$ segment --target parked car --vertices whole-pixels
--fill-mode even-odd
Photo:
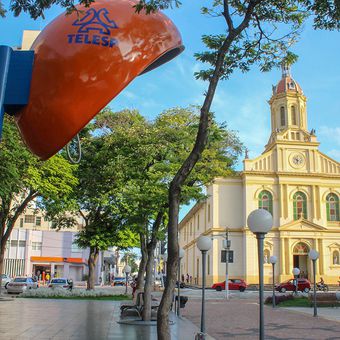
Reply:
[[[115,277],[114,280],[114,286],[124,286],[126,283],[126,278],[124,277]]]
[[[247,286],[246,282],[242,279],[230,279],[228,282],[228,286],[229,290],[238,290],[241,292],[245,291],[247,287]],[[216,289],[216,291],[220,291],[225,290],[225,285],[226,281],[224,281],[222,282],[213,284],[212,289]]]
[[[8,283],[12,281],[12,280],[9,275],[5,274],[1,274],[2,281],[1,284],[2,287],[7,288]]]
[[[21,293],[27,290],[28,289],[37,289],[38,287],[38,283],[33,280],[32,278],[28,277],[15,277],[13,281],[8,283],[7,287],[7,291],[9,294],[14,293]]]
[[[283,293],[284,293],[287,291],[295,291],[294,279],[290,279],[275,286],[275,289],[280,292]],[[298,291],[301,291],[307,293],[310,291],[311,287],[310,283],[307,279],[303,278],[298,278]]]
[[[66,278],[52,278],[48,286],[49,288],[56,289],[73,289],[70,287],[73,287],[73,281],[71,285],[71,280],[70,280]]]

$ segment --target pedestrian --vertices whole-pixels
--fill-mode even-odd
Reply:
[[[185,278],[183,273],[181,276],[181,281],[184,282],[185,282]]]
[[[190,279],[189,280],[191,285],[192,283],[192,276],[190,274]]]
[[[45,285],[46,279],[46,274],[44,270],[42,273],[42,277],[43,285]]]
[[[50,280],[50,275],[48,272],[46,275],[46,280],[48,284]]]
[[[186,277],[186,281],[188,285],[189,282],[189,274],[187,272]]]

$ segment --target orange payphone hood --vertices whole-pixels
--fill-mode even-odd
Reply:
[[[37,38],[31,48],[35,53],[29,104],[16,114],[17,125],[25,142],[32,152],[42,159],[48,159],[68,143],[88,122],[137,76],[153,69],[178,55],[184,49],[180,34],[170,19],[160,12],[148,15],[144,13],[137,14],[133,7],[137,2],[133,0],[97,0],[89,9],[78,5],[77,10],[82,11],[79,17],[76,12],[69,15],[61,14],[47,26]]]

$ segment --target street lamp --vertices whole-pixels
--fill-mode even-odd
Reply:
[[[212,245],[212,241],[210,237],[205,236],[201,236],[198,238],[197,245],[198,249],[201,251],[202,255],[202,297],[201,318],[201,327],[200,332],[197,338],[204,340],[206,335],[205,330],[205,282],[206,260],[206,253],[211,249]]]
[[[127,295],[128,280],[128,276],[131,271],[131,267],[130,266],[126,264],[123,269],[124,273],[125,271],[126,279],[126,284],[125,291],[125,295]]]
[[[271,256],[269,260],[272,265],[272,269],[273,277],[272,284],[273,288],[272,286],[273,291],[272,300],[273,300],[272,303],[273,308],[275,308],[275,302],[276,304],[275,297],[275,265],[277,261],[277,257],[275,256]]]
[[[179,249],[178,264],[178,285],[177,290],[178,288],[177,294],[178,292],[177,299],[177,315],[180,316],[180,281],[181,283],[180,278],[181,270],[180,272],[181,259],[184,257],[185,253],[183,249],[181,248]]]
[[[295,286],[295,293],[297,296],[298,288],[298,277],[300,273],[300,269],[298,268],[293,268],[292,272],[294,276]]]
[[[225,293],[225,297],[228,301],[229,297],[229,275],[228,271],[229,257],[229,252],[231,245],[231,240],[229,240],[229,234],[227,230],[226,234],[226,238],[227,239],[223,240],[223,248],[225,249],[226,253],[226,276]]]
[[[313,274],[314,286],[313,297],[314,313],[314,317],[318,316],[317,315],[317,311],[316,296],[316,261],[319,257],[319,254],[317,250],[311,249],[308,255],[311,260],[312,260],[313,266]]]
[[[260,325],[259,339],[264,340],[264,303],[263,299],[264,295],[263,269],[263,254],[264,242],[265,234],[269,232],[272,227],[273,223],[272,215],[268,211],[264,209],[258,209],[251,212],[248,217],[247,222],[249,228],[256,236],[258,244],[258,258],[259,274],[260,288],[259,292],[260,314]]]

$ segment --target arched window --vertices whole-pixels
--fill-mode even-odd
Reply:
[[[260,192],[259,197],[259,206],[258,204],[259,209],[264,209],[271,213],[273,216],[273,211],[272,204],[273,206],[272,194],[268,191],[266,190],[264,190]]]
[[[270,262],[270,251],[267,249],[264,250],[264,254],[263,263],[265,264],[269,264]]]
[[[337,195],[332,193],[331,193],[327,195],[326,200],[327,220],[330,221],[339,221],[339,199]]]
[[[293,249],[293,254],[296,255],[304,255],[309,253],[309,249],[307,245],[304,243],[302,242],[300,242],[296,244]]]
[[[295,193],[293,197],[293,208],[294,220],[297,220],[303,217],[303,218],[307,219],[307,202],[306,195],[302,192],[299,191]]]
[[[280,118],[281,126],[285,126],[286,125],[285,122],[285,110],[283,106],[281,106],[280,109]]]
[[[291,119],[292,125],[297,125],[296,115],[295,106],[291,106]]]
[[[333,254],[333,265],[339,265],[340,263],[339,255],[339,251],[334,251]]]

